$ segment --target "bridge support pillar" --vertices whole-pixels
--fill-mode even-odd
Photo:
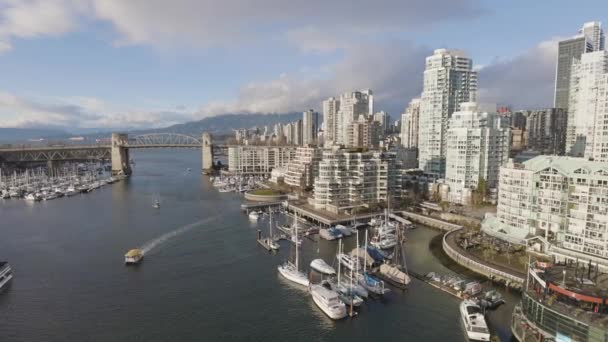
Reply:
[[[208,174],[212,172],[213,168],[213,148],[212,137],[210,133],[203,133],[201,143],[202,141],[202,168],[203,174]]]
[[[112,174],[115,175],[119,174],[130,175],[131,171],[129,153],[128,147],[124,147],[128,144],[128,135],[121,133],[112,133],[111,152],[112,170]]]

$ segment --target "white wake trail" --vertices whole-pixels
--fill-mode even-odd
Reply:
[[[196,227],[208,222],[214,218],[208,218],[180,227],[174,230],[164,234],[152,240],[147,242],[140,247],[144,255],[145,254],[172,238],[182,234]]]

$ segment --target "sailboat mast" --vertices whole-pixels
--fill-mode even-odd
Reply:
[[[367,246],[368,248],[368,232],[366,228],[365,235],[365,251],[364,256],[365,254],[365,259],[366,259],[364,263],[364,272],[366,272],[367,261],[368,253]]]
[[[338,285],[340,285],[341,277],[341,262],[340,258],[336,258],[338,259]],[[342,240],[340,237],[339,242],[338,251],[338,255],[340,255],[341,251]]]
[[[296,269],[296,271],[299,271],[299,259],[298,236],[298,232],[297,213],[295,213],[295,239],[296,257],[295,263]]]

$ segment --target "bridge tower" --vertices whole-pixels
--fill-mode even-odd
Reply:
[[[112,175],[121,174],[130,175],[131,173],[129,153],[128,146],[128,135],[121,133],[112,133],[111,149],[112,171]]]
[[[208,174],[212,171],[213,167],[213,148],[212,137],[210,133],[203,133],[201,142],[202,146],[202,170],[204,174]]]

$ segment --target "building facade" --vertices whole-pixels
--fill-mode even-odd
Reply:
[[[325,145],[330,146],[334,144],[336,137],[336,132],[337,114],[340,108],[340,100],[334,97],[331,97],[323,102],[323,124],[324,128],[323,132],[324,136],[323,139]]]
[[[402,115],[401,122],[401,142],[403,147],[408,148],[417,148],[418,146],[419,127],[420,109],[420,99],[414,98],[409,104],[405,111]]]
[[[482,224],[482,230],[491,235],[516,243],[524,243],[524,239],[534,236],[542,236],[551,245],[548,252],[560,260],[578,260],[595,263],[608,269],[608,183],[608,163],[588,160],[583,158],[552,156],[539,156],[517,165],[511,161],[500,170],[499,196],[496,217],[487,217]]]
[[[322,159],[319,164],[319,174],[314,183],[314,196],[311,203],[316,209],[339,213],[349,210],[368,207],[377,203],[387,201],[390,191],[395,189],[397,179],[396,175],[395,158],[394,153],[378,152],[363,152],[353,149],[346,149],[332,148],[324,151]]]
[[[383,136],[389,132],[390,117],[388,113],[384,111],[379,111],[381,112],[374,113],[373,116],[373,120],[379,124],[380,130],[380,135]]]
[[[598,51],[583,54],[579,60],[574,60],[571,69],[570,99],[568,109],[568,119],[566,149],[569,155],[579,157],[592,158],[596,160],[608,161],[608,51]]]
[[[448,201],[466,205],[471,203],[473,191],[479,188],[479,181],[485,181],[486,187],[485,191],[497,187],[500,167],[508,160],[510,143],[510,130],[506,118],[494,112],[483,112],[479,111],[476,103],[461,103],[460,111],[453,113],[449,123],[450,127],[447,134],[446,171],[446,183],[449,187]]]
[[[371,90],[366,90],[364,91],[359,91],[342,94],[339,99],[340,105],[337,115],[337,119],[335,123],[336,128],[335,129],[336,136],[335,137],[334,144],[339,145],[347,145],[347,134],[348,128],[351,122],[358,120],[359,116],[362,115],[369,117],[373,115],[373,95]]]
[[[302,145],[317,145],[317,134],[319,130],[319,114],[310,108],[309,110],[303,112],[302,127],[303,134]]]
[[[477,73],[473,71],[472,60],[466,56],[463,52],[455,50],[439,49],[434,51],[433,55],[426,58],[423,89],[420,106],[419,135],[418,147],[420,168],[428,175],[435,178],[443,177],[445,173],[446,139],[448,121],[454,111],[458,109],[459,103],[476,101],[477,81]]]
[[[364,115],[360,115],[357,121],[354,121],[349,124],[347,132],[347,136],[345,146],[355,148],[375,148],[379,146],[381,128],[378,122],[365,117]]]
[[[321,148],[304,146],[305,147],[298,147],[293,158],[287,165],[284,180],[286,184],[302,189],[312,188],[314,184],[314,181],[318,174],[319,163],[322,157],[322,152]]]
[[[554,102],[554,107],[568,109],[570,98],[570,82],[572,64],[574,60],[579,60],[584,53],[604,50],[604,35],[601,27],[601,23],[597,22],[589,22],[584,24],[576,36],[559,42],[558,47],[558,53],[556,69],[555,91]]]
[[[269,175],[272,169],[286,166],[295,156],[296,152],[296,147],[281,146],[279,147],[269,146],[252,146],[230,146],[228,149],[228,169],[230,173],[237,175]]]
[[[548,109],[534,110],[528,112],[526,123],[526,140],[527,148],[549,155],[564,155],[566,142],[567,120],[567,113],[564,109],[558,108],[546,108]]]

